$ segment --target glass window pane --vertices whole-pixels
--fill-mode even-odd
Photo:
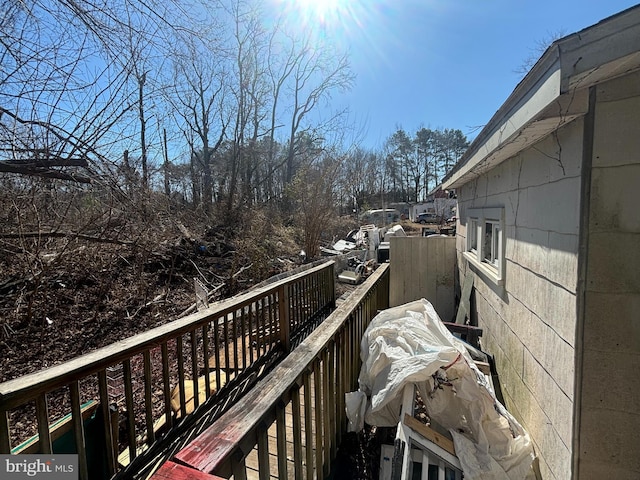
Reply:
[[[484,259],[490,263],[493,263],[494,259],[493,240],[493,224],[490,222],[485,222],[485,234],[484,238],[483,251]]]

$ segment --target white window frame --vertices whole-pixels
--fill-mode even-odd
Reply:
[[[477,208],[467,210],[467,224],[466,249],[464,256],[476,270],[498,285],[504,285],[505,265],[504,208]],[[485,246],[486,234],[491,231],[491,243]]]
[[[466,250],[470,252],[476,252],[478,245],[477,238],[478,240],[478,218],[469,217],[467,225],[467,246]]]

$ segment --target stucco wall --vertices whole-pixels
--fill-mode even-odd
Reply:
[[[590,198],[585,315],[583,338],[582,400],[580,432],[580,478],[591,479],[610,478],[631,480],[640,478],[640,75],[636,74],[609,82],[596,89],[596,100]]]
[[[579,119],[458,190],[459,218],[457,252],[461,280],[469,267],[462,254],[465,247],[467,210],[471,208],[504,207],[506,242],[505,250],[506,272],[503,286],[498,286],[476,273],[474,297],[478,324],[484,329],[483,348],[495,356],[507,408],[520,420],[530,433],[540,458],[540,468],[544,479],[566,480],[570,477],[571,467],[577,272],[583,129],[583,120]]]

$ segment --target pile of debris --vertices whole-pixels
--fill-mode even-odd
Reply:
[[[372,224],[362,225],[359,229],[350,231],[345,237],[333,242],[330,247],[320,247],[321,253],[325,256],[346,256],[347,260],[338,276],[338,281],[354,285],[361,283],[375,269],[379,263],[383,263],[389,260],[389,238],[393,236],[406,236],[404,228],[399,224],[388,228],[384,227],[380,228]]]
[[[489,376],[478,367],[466,343],[452,335],[429,302],[423,299],[383,311],[374,318],[362,338],[361,353],[363,364],[359,378],[359,391],[346,394],[345,400],[351,431],[361,431],[365,424],[381,427],[396,427],[396,441],[382,451],[381,478],[410,478],[416,463],[426,463],[439,471],[439,478],[460,478],[481,480],[522,479],[536,478],[533,445],[527,432],[497,399]],[[424,406],[428,425],[421,422],[414,417],[416,390]]]

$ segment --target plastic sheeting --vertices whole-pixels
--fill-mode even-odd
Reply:
[[[465,480],[521,480],[533,475],[531,465],[535,457],[529,435],[496,398],[491,386],[470,357],[464,344],[449,332],[430,303],[424,299],[382,311],[372,321],[361,340],[361,357],[363,364],[359,378],[359,391],[346,394],[346,406],[350,429],[356,431],[362,429],[365,421],[371,425],[393,427],[399,423],[403,388],[412,383],[417,387],[432,421],[447,429],[452,435],[457,455],[463,468]]]

